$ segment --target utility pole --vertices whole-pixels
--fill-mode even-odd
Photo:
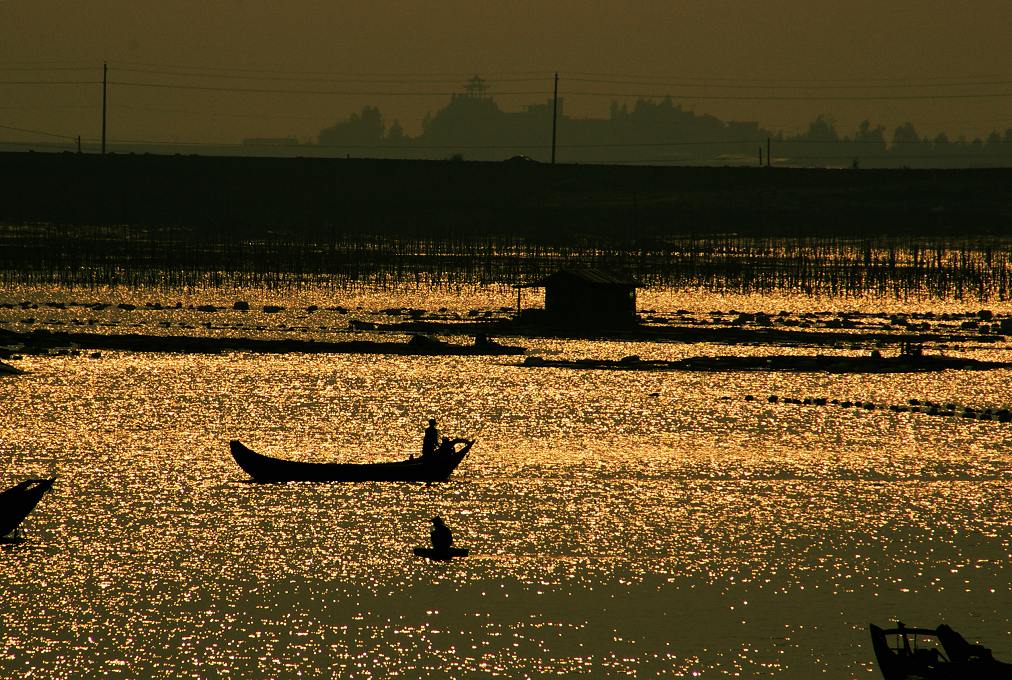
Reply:
[[[766,163],[767,167],[771,167],[771,142],[769,136],[767,139],[767,144]]]
[[[763,167],[763,152],[761,144],[758,148],[758,155],[759,167]]]
[[[79,134],[77,137],[76,135],[77,153],[80,154],[81,152],[81,137]]]
[[[105,156],[106,150],[106,123],[107,79],[107,63],[103,63],[102,97],[102,122],[101,145],[101,154]]]
[[[556,71],[554,79],[553,102],[552,138],[551,163],[555,165],[556,159],[556,141],[557,119],[558,97],[558,88],[559,76]]]

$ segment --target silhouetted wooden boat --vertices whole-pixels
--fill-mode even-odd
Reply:
[[[431,482],[447,480],[468,453],[475,441],[465,441],[463,447],[451,454],[437,454],[424,458],[420,456],[401,461],[360,464],[298,462],[266,456],[253,451],[236,440],[231,440],[230,449],[236,462],[254,481],[263,482],[308,481],[398,481]]]
[[[961,635],[943,623],[935,629],[911,628],[898,623],[896,628],[883,629],[871,623],[870,631],[876,659],[885,680],[951,680],[964,679],[985,680],[1012,680],[1012,665],[994,660],[988,648],[967,642]],[[890,645],[889,637],[894,636],[895,644]]]
[[[20,483],[0,493],[0,538],[13,533],[34,508],[41,498],[52,486],[55,481],[55,477],[50,479],[30,479]]]
[[[433,548],[419,547],[415,547],[413,550],[414,555],[436,561],[449,561],[454,557],[465,557],[469,555],[469,550],[465,548],[455,548],[451,547],[448,551],[437,551]]]

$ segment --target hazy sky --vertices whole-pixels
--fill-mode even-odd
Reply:
[[[441,107],[469,73],[483,74],[495,91],[532,93],[496,97],[506,110],[550,96],[550,73],[558,69],[569,115],[606,117],[612,95],[574,94],[580,92],[667,94],[693,109],[727,119],[756,120],[768,128],[795,131],[820,112],[833,115],[848,134],[863,117],[890,127],[910,119],[923,134],[982,135],[992,128],[1012,128],[1012,0],[851,0],[844,2],[785,0],[687,0],[683,2],[592,0],[443,1],[434,3],[382,0],[369,2],[228,0],[0,0],[0,81],[100,81],[102,60],[110,62],[109,137],[123,139],[237,142],[247,136],[294,136],[305,140],[365,104],[379,105],[388,122],[398,118],[410,134],[418,132],[423,114]],[[0,125],[96,138],[100,131],[100,86],[0,84]],[[417,94],[316,94],[221,92],[213,88],[421,93]],[[844,97],[836,100],[679,99],[679,95],[738,97]],[[194,85],[213,89],[189,90],[121,84],[126,83]],[[937,95],[950,98],[878,100],[867,97]],[[400,77],[405,83],[336,82],[342,79],[379,80]],[[22,139],[26,136],[0,127],[0,140]],[[981,93],[1011,96],[965,99],[952,95]],[[614,83],[580,83],[576,77],[621,81]],[[226,73],[256,75],[262,79],[221,78]],[[43,70],[60,66],[89,70]]]

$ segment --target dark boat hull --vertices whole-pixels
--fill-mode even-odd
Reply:
[[[877,663],[885,680],[1012,680],[1012,665],[994,660],[989,649],[967,643],[963,637],[944,624],[935,629],[913,628],[900,625],[896,628],[885,630],[871,623],[870,632]],[[944,655],[934,653],[931,646],[917,643],[916,637],[936,640]],[[889,635],[896,636],[901,643],[894,648],[890,646],[887,639]]]
[[[246,447],[234,439],[230,444],[230,450],[236,462],[255,481],[264,482],[311,481],[327,481],[362,482],[367,481],[431,482],[447,480],[469,451],[474,442],[470,441],[453,454],[437,455],[427,458],[420,457],[397,462],[362,464],[313,463],[286,460],[265,456]]]
[[[55,478],[49,479],[30,479],[0,493],[0,538],[15,531],[37,504],[41,498],[53,485]]]
[[[413,550],[414,555],[436,561],[449,561],[454,557],[465,557],[469,555],[469,550],[465,548],[451,548],[447,551],[437,551],[431,548],[419,547],[415,547]]]

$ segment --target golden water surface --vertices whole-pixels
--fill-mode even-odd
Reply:
[[[0,482],[5,487],[26,476],[58,475],[57,483],[25,524],[27,541],[0,549],[0,677],[67,678],[96,677],[542,677],[546,675],[823,678],[876,677],[867,623],[934,626],[943,621],[1012,661],[1009,424],[920,414],[767,403],[766,395],[819,396],[903,405],[911,397],[993,408],[1012,405],[1012,371],[877,375],[605,372],[521,367],[521,357],[405,357],[374,355],[188,355],[103,352],[101,358],[28,356],[15,363],[27,373],[0,379]],[[425,419],[435,415],[445,433],[479,439],[450,482],[442,484],[251,484],[230,458],[227,443],[236,437],[258,451],[306,460],[364,462],[398,459],[418,450]],[[659,356],[769,352],[761,348],[540,340],[524,342],[537,353],[582,357]],[[411,547],[427,542],[430,517],[442,515],[471,557],[437,565],[412,556]],[[21,309],[5,318],[16,329]]]

